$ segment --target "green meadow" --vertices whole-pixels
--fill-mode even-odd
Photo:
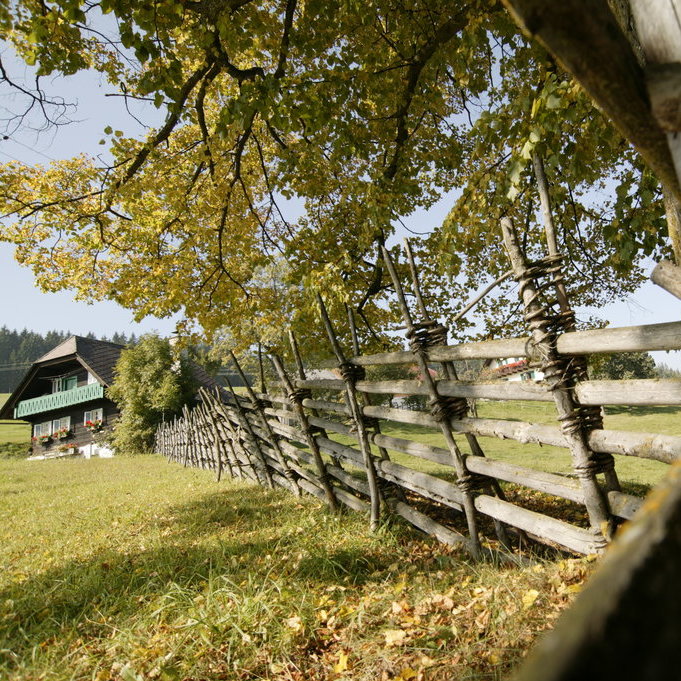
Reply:
[[[336,680],[385,680],[503,679],[522,659],[535,640],[571,601],[596,561],[537,551],[524,566],[471,561],[464,552],[436,543],[397,520],[386,519],[377,533],[368,532],[366,517],[350,511],[336,517],[316,500],[226,479],[217,484],[211,472],[184,468],[153,456],[37,461],[0,457],[0,677],[7,681],[197,681],[207,679]],[[489,456],[549,470],[569,472],[569,456],[562,450],[487,439],[481,441]],[[608,409],[605,427],[678,434],[679,410]],[[625,486],[642,492],[664,475],[665,465],[618,456],[618,468]],[[480,403],[480,415],[552,423],[552,405]],[[441,436],[421,428],[395,425],[384,432],[442,445]],[[445,467],[398,454],[405,462],[433,472],[450,473]]]
[[[8,443],[16,445],[21,445],[25,444],[28,449],[31,435],[30,430],[30,426],[26,422],[9,420],[0,420],[0,448]],[[7,393],[0,393],[0,406],[3,405],[9,396]]]
[[[350,512],[334,517],[316,500],[236,482],[216,482],[210,472],[187,469],[152,455],[101,460],[70,459],[35,462],[13,459],[0,459],[0,678],[6,681],[108,680],[291,679],[501,679],[521,659],[533,641],[569,603],[593,565],[587,558],[539,560],[531,568],[471,562],[466,554],[431,541],[398,522],[387,523],[372,535],[363,516]]]

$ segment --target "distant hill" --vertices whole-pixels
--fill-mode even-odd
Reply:
[[[72,335],[70,331],[50,331],[44,334],[24,329],[20,331],[7,329],[4,325],[0,330],[0,393],[11,393],[34,361]],[[86,337],[110,341],[124,345],[133,344],[136,339],[134,333],[129,337],[121,333],[115,333],[111,338],[99,337],[90,331]]]

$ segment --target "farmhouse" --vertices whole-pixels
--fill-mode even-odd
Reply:
[[[526,357],[509,357],[511,358],[497,359],[492,360],[487,370],[489,377],[506,381],[541,381],[544,377],[544,373],[536,367],[531,367]]]
[[[32,366],[0,411],[0,419],[22,419],[32,424],[32,454],[48,456],[79,454],[86,456],[111,456],[112,452],[101,440],[119,416],[117,406],[105,396],[105,390],[113,381],[115,367],[124,346],[109,342],[74,335],[37,360]]]

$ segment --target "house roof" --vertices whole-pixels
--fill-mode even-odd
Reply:
[[[124,346],[110,342],[73,335],[35,361],[22,380],[0,410],[0,419],[12,419],[14,407],[41,367],[55,364],[76,358],[102,385],[108,386],[113,382],[115,366]]]
[[[41,365],[76,356],[104,385],[108,386],[114,381],[114,369],[124,345],[74,335],[67,339],[37,360],[34,365]]]
[[[202,387],[211,393],[215,393],[216,388],[221,395],[225,395],[224,387],[199,364],[193,360],[189,360],[190,368],[193,377],[198,387]]]

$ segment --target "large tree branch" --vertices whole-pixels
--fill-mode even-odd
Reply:
[[[191,93],[199,82],[203,79],[213,66],[213,62],[207,62],[194,72],[187,80],[181,90],[179,96],[172,106],[171,111],[164,125],[158,131],[151,141],[144,146],[136,155],[127,169],[123,177],[114,183],[113,190],[117,190],[131,179],[144,164],[152,150],[156,148],[167,139],[179,121],[183,112],[185,104]]]
[[[297,4],[297,0],[288,0],[286,4],[286,8],[282,35],[279,52],[278,63],[273,76],[277,79],[283,78],[290,47],[290,35],[292,28],[294,15]]]
[[[565,0],[547,3],[542,0],[503,0],[516,22],[541,43],[580,84],[626,138],[633,144],[662,183],[680,201],[681,191],[665,136],[651,112],[644,75],[633,48],[623,33],[606,0]]]
[[[195,107],[197,114],[197,118],[208,160],[210,176],[214,179],[215,165],[210,146],[209,140],[210,136],[206,122],[204,107],[204,102],[208,87],[218,75],[220,71],[219,63],[215,63],[211,68],[203,79],[196,100]]]
[[[442,24],[435,32],[431,39],[419,48],[408,68],[400,104],[392,116],[396,121],[396,130],[392,158],[385,168],[384,177],[390,180],[394,178],[397,172],[405,143],[409,140],[408,116],[412,102],[416,93],[421,75],[429,62],[439,48],[444,45],[457,35],[466,25],[468,17],[467,8],[463,8],[458,14]]]

